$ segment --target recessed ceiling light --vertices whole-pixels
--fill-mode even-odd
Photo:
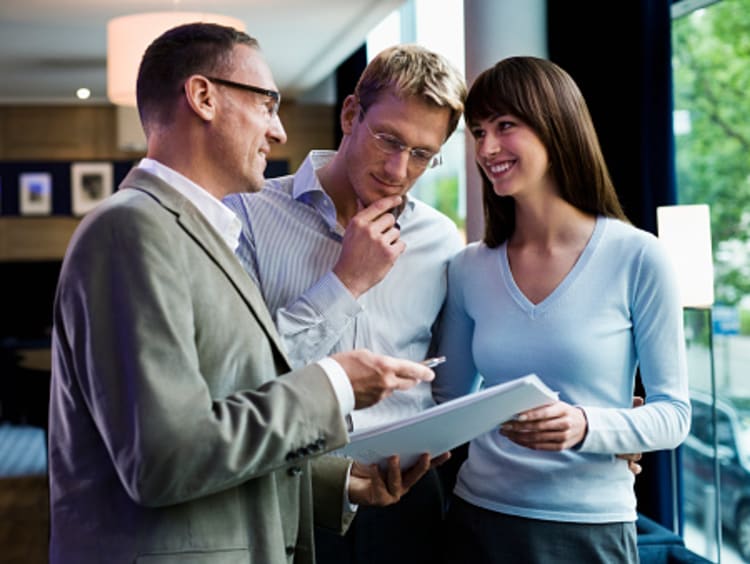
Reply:
[[[91,94],[90,90],[87,88],[80,88],[76,90],[76,95],[78,99],[84,100],[89,98]]]

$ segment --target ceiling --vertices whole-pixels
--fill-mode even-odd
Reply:
[[[223,0],[219,1],[169,0],[0,0],[0,104],[106,103],[106,22],[113,17],[143,12],[175,10],[218,13],[239,18],[245,22],[247,32],[258,39],[284,98],[297,98],[320,83],[365,40],[367,33],[405,0]],[[75,90],[85,86],[91,90],[91,98],[83,103],[75,99]]]

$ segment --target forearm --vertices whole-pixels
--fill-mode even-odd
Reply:
[[[618,408],[584,407],[588,425],[586,437],[579,449],[581,452],[604,453],[614,454],[632,452],[644,452],[675,448],[683,441],[689,429],[689,406],[680,400],[675,399],[664,401],[658,401],[636,408]]]
[[[276,325],[293,366],[298,367],[320,359],[331,353],[354,322],[356,316],[362,312],[362,308],[333,273],[329,272],[289,305],[278,309],[275,314]]]

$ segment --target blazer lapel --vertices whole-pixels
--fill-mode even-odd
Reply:
[[[262,295],[231,250],[198,209],[186,198],[161,179],[145,171],[136,168],[131,170],[121,184],[119,189],[136,189],[148,194],[176,216],[177,222],[196,242],[226,275],[248,306],[258,322],[277,349],[286,364],[290,365],[274,323],[271,317]]]

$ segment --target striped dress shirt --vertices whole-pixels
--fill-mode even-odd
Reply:
[[[399,220],[406,250],[383,280],[356,300],[332,271],[341,251],[344,230],[337,222],[334,204],[319,182],[316,171],[333,157],[333,151],[312,151],[295,174],[268,180],[263,190],[257,193],[233,194],[223,200],[237,215],[243,224],[237,256],[260,289],[273,316],[294,367],[307,364],[332,353],[362,348],[397,357],[420,361],[430,353],[435,325],[446,297],[448,261],[465,243],[451,219],[411,196]],[[398,419],[434,404],[429,383],[421,383],[410,390],[396,393],[375,405],[352,413],[354,430]]]

